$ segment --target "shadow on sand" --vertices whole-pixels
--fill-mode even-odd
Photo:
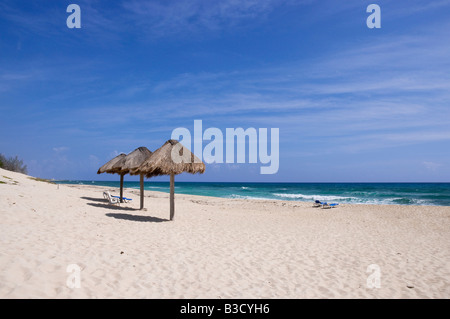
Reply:
[[[107,203],[88,203],[86,204],[92,206],[97,207],[110,209],[117,210],[136,211],[139,209],[129,207],[116,205],[112,205],[106,202]]]
[[[144,222],[165,222],[170,220],[164,219],[156,217],[139,215],[135,215],[126,213],[106,213],[105,216],[112,217],[118,219],[133,221]],[[86,204],[94,207],[105,208],[113,210],[126,211],[139,211],[138,209],[124,206],[114,205],[109,204],[105,199],[101,198],[85,197],[81,197],[82,199],[95,202],[97,203],[88,203]]]
[[[106,216],[111,217],[118,219],[119,219],[142,222],[166,222],[170,220],[149,216],[136,215],[120,213],[107,213]]]
[[[102,203],[108,202],[105,198],[101,198],[85,197],[80,197],[80,198],[85,200],[99,202],[104,202]]]

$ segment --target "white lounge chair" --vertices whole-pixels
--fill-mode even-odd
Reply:
[[[110,204],[118,204],[120,207],[120,199],[112,196],[111,195],[108,190],[103,193],[104,198],[108,200]]]

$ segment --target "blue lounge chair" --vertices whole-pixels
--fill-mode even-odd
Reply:
[[[126,203],[132,200],[132,199],[124,197],[122,198],[125,203]],[[120,199],[120,196],[111,195],[111,197],[118,198]]]
[[[322,203],[322,208],[334,208],[339,205],[338,203],[334,203],[328,204],[327,202],[323,202],[325,203]]]

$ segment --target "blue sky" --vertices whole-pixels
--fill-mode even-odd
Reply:
[[[209,164],[204,175],[181,174],[176,180],[194,181],[337,182],[450,182],[450,1],[407,1],[251,0],[109,1],[3,0],[0,4],[0,154],[23,158],[32,176],[60,179],[114,180],[117,176],[95,173],[99,167],[120,152],[127,153],[142,145],[155,150],[170,138],[173,129],[183,126],[193,131],[194,120],[203,120],[203,128],[276,128],[280,130],[280,161],[278,174],[259,175],[260,164]],[[68,29],[66,7],[73,2],[81,7],[81,29]],[[366,8],[373,2],[381,7],[381,29],[368,29]]]

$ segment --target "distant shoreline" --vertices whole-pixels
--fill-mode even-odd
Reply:
[[[206,183],[229,184],[449,184],[450,186],[450,182],[260,182],[228,181],[218,182],[220,181],[177,181],[177,183]],[[120,181],[116,180],[74,180],[48,179],[54,182],[64,183],[75,182],[84,182],[88,183],[95,182],[110,182],[112,183]],[[170,181],[155,181],[151,179],[146,179],[143,183],[167,183]],[[128,182],[140,182],[138,181],[124,181],[125,183]]]
[[[265,200],[279,200],[299,202],[312,202],[316,200],[346,204],[403,205],[409,206],[413,205],[422,206],[450,206],[450,183],[286,183],[218,182],[191,182],[175,181],[175,192],[179,194],[186,194],[208,196],[212,197]],[[95,185],[107,187],[119,187],[119,181],[76,181],[53,181],[58,184],[89,185]],[[169,192],[169,182],[146,180],[143,185],[146,191],[154,191]],[[131,181],[124,181],[124,187],[131,189],[139,189],[139,182]]]

